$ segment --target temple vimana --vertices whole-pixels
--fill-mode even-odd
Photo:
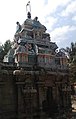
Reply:
[[[56,43],[52,42],[50,38],[50,34],[45,30],[47,30],[45,26],[41,24],[37,16],[33,19],[31,19],[31,11],[27,9],[27,18],[22,25],[18,22],[16,23],[17,27],[16,31],[14,35],[13,43],[12,47],[4,58],[3,63],[0,63],[0,119],[70,119],[71,109],[71,89],[70,85],[69,74],[68,61],[66,56],[63,52],[59,51],[57,53],[57,47]],[[26,9],[28,5],[29,9],[30,8],[29,4],[27,4]]]

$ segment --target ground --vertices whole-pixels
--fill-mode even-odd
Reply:
[[[76,119],[76,95],[74,95],[70,98],[72,98],[72,116],[73,114],[72,119]]]

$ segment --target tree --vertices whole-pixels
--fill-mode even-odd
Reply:
[[[12,42],[9,40],[8,40],[4,43],[4,47],[3,45],[5,56],[7,53],[11,48]]]
[[[70,72],[70,78],[72,83],[76,82],[76,43],[74,43],[72,42],[70,47],[66,47],[66,49],[62,48],[59,50],[61,51],[67,55],[68,57],[68,61]]]
[[[71,46],[68,51],[69,53],[69,60],[70,58],[69,62],[70,72],[71,76],[71,80],[72,82],[76,82],[76,43],[73,43],[72,41]]]
[[[4,56],[4,54],[3,45],[1,43],[0,48],[0,61],[2,61]]]
[[[12,42],[9,40],[7,40],[4,44],[3,46],[1,43],[0,48],[0,61],[2,62],[4,57],[7,53],[9,50],[10,49],[11,49]]]

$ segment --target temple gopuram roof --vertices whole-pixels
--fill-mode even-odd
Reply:
[[[15,63],[17,66],[22,67],[26,67],[27,65],[32,66],[36,65],[40,67],[47,68],[45,67],[50,68],[53,66],[58,67],[56,66],[61,66],[66,67],[67,65],[67,57],[65,55],[61,55],[64,53],[58,52],[56,51],[58,47],[56,43],[51,41],[50,35],[51,34],[47,33],[47,29],[46,29],[45,25],[44,25],[39,21],[37,16],[33,19],[31,19],[31,11],[27,11],[27,19],[25,20],[24,21],[22,25],[17,21],[16,24],[17,24],[17,28],[15,34],[14,33],[13,45],[9,52],[7,54],[4,58],[4,62],[13,63]]]

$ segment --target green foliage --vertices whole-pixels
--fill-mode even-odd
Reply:
[[[72,82],[76,82],[76,43],[73,43],[72,41],[71,46],[72,47],[68,48],[69,50],[68,49],[69,57],[69,64],[70,68],[71,80]]]
[[[5,56],[9,50],[10,48],[11,50],[11,44],[12,44],[10,40],[7,40],[4,44],[3,49],[4,47]]]
[[[0,45],[0,61],[2,61],[4,56],[4,54],[3,45]]]
[[[76,43],[71,43],[70,53],[70,57],[71,63],[73,62],[75,57],[76,57]]]
[[[8,40],[2,45],[0,45],[0,61],[2,62],[5,55],[6,55],[9,50],[10,48],[11,50],[11,46],[12,44],[10,40]]]
[[[66,47],[66,49],[62,48],[60,50],[66,54],[67,54],[69,63],[70,75],[70,79],[72,83],[76,82],[76,43],[74,43],[72,42],[70,47]]]

